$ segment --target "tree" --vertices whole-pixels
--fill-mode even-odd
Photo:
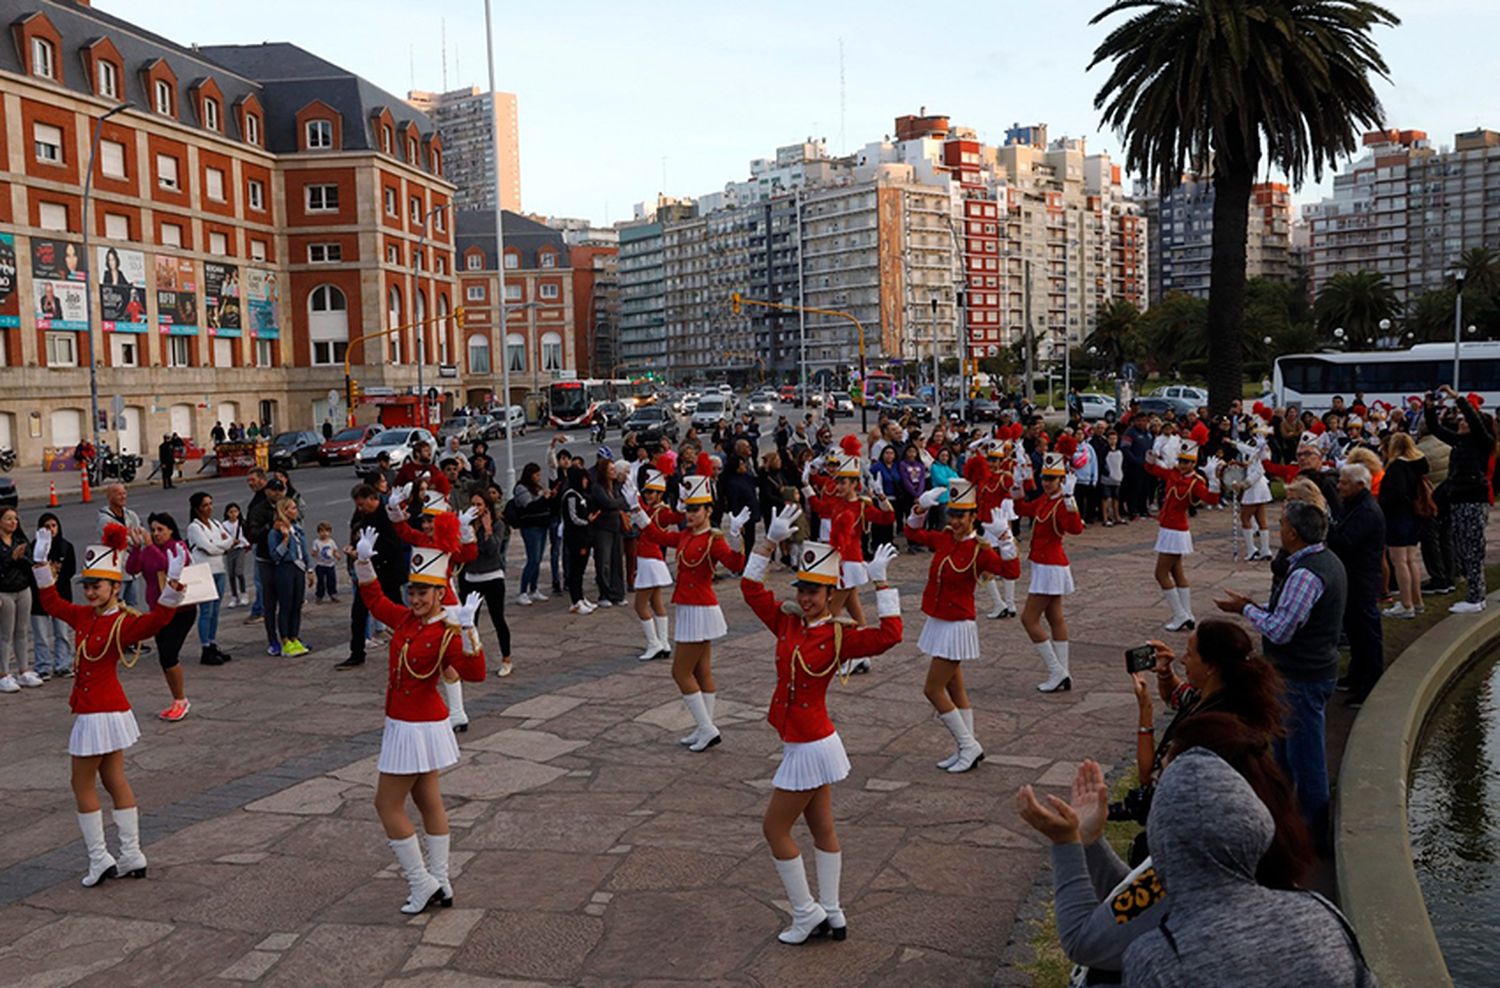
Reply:
[[[1344,328],[1347,341],[1366,347],[1382,335],[1379,325],[1382,320],[1395,319],[1400,313],[1400,303],[1393,287],[1383,274],[1364,270],[1355,272],[1340,272],[1329,279],[1318,296],[1315,307],[1319,329],[1329,338],[1337,327]]]
[[[1449,267],[1450,274],[1463,274],[1465,282],[1464,290],[1467,297],[1472,291],[1478,295],[1491,296],[1500,295],[1500,252],[1493,248],[1480,246],[1464,250],[1458,260]]]
[[[1138,343],[1137,336],[1137,325],[1142,313],[1131,302],[1115,299],[1099,314],[1093,330],[1084,341],[1085,348],[1097,350],[1096,358],[1100,366],[1111,372],[1118,372],[1121,367],[1136,351]]]
[[[1155,180],[1163,194],[1178,186],[1186,169],[1211,170],[1215,192],[1208,325],[1210,407],[1220,413],[1242,393],[1242,359],[1249,201],[1264,165],[1283,171],[1297,188],[1310,173],[1316,180],[1338,158],[1355,152],[1359,133],[1382,126],[1383,113],[1370,81],[1372,73],[1388,79],[1388,68],[1369,34],[1375,27],[1399,24],[1395,14],[1368,0],[1117,0],[1090,21],[1093,25],[1125,11],[1133,14],[1096,48],[1089,68],[1112,61],[1112,72],[1094,100],[1106,124],[1125,138],[1127,167]]]
[[[1203,299],[1175,290],[1142,314],[1138,322],[1141,351],[1152,368],[1159,371],[1181,370],[1188,364],[1200,365],[1208,359],[1208,303]]]

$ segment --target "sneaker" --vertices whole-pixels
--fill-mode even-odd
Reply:
[[[217,652],[210,649],[205,649],[200,658],[200,664],[208,666],[220,666],[224,664],[224,660]]]
[[[159,719],[170,722],[177,722],[183,720],[187,715],[190,709],[190,703],[187,699],[175,700],[169,707],[158,714]]]
[[[369,638],[365,640],[365,645],[367,652],[372,651],[380,651],[385,645],[385,643],[375,638]]]
[[[44,683],[50,680],[53,676],[52,671],[43,669],[45,670],[36,670],[36,674]]]
[[[281,646],[277,644],[271,644],[267,646],[266,653],[269,656],[282,656],[282,651]]]
[[[599,609],[599,605],[589,601],[586,599],[580,600],[580,605],[584,614],[591,614]]]
[[[71,667],[58,670],[55,674],[57,678],[71,678],[73,675],[73,671]]]
[[[555,596],[560,596],[564,594],[564,588],[559,584],[554,583],[552,587],[552,594]]]
[[[582,608],[581,602],[575,602],[569,606],[569,613],[577,615],[587,613]]]
[[[311,650],[296,639],[289,639],[282,642],[281,655],[288,657],[294,657],[306,654]]]
[[[497,677],[507,677],[511,675],[513,671],[513,663],[507,660],[503,660],[498,668],[497,673]]]
[[[21,686],[31,688],[43,686],[44,682],[33,670],[26,670],[19,675],[18,681]]]
[[[1478,613],[1483,611],[1486,605],[1484,600],[1478,601],[1462,601],[1451,605],[1449,609],[1450,613],[1460,614],[1469,613]]]
[[[601,598],[596,607],[603,608],[608,608],[614,606],[613,602],[606,598]]]
[[[1414,619],[1416,615],[1415,610],[1406,608],[1398,603],[1382,611],[1384,617],[1396,619]]]
[[[519,606],[530,606],[532,603],[532,598],[527,592],[523,592],[518,595],[517,602]]]
[[[263,621],[263,616],[252,611],[242,622],[243,624],[248,625]]]
[[[6,675],[0,678],[0,693],[17,693],[21,689],[14,676]]]
[[[1454,584],[1450,581],[1439,582],[1430,579],[1422,583],[1421,587],[1423,594],[1437,595],[1441,595],[1453,592],[1456,588]]]
[[[543,602],[548,601],[550,597],[544,594],[538,589],[531,591],[530,595],[532,602]]]

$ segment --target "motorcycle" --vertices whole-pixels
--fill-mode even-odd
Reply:
[[[6,447],[0,447],[0,471],[9,472],[14,468],[16,461],[16,455],[13,449]]]
[[[92,485],[97,486],[108,480],[117,479],[127,484],[133,481],[144,461],[139,455],[125,454],[115,451],[106,443],[97,451],[90,442],[79,445],[76,455],[87,472]]]

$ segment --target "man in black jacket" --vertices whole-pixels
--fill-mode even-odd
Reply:
[[[407,567],[405,546],[397,535],[380,496],[373,486],[362,482],[354,487],[351,494],[355,509],[350,522],[350,546],[357,542],[365,527],[376,529],[375,555],[371,559],[379,585],[387,598],[393,601],[401,602]],[[369,610],[357,589],[352,598],[350,629],[350,655],[334,666],[336,670],[344,671],[362,666],[366,659]]]
[[[1367,468],[1356,463],[1342,467],[1337,484],[1342,509],[1329,534],[1328,545],[1343,563],[1347,578],[1347,594],[1343,617],[1343,628],[1350,647],[1351,659],[1348,674],[1339,685],[1349,691],[1348,706],[1359,707],[1379,679],[1384,667],[1382,623],[1379,602],[1383,580],[1382,562],[1385,552],[1385,525],[1383,511],[1370,492],[1371,478]]]
[[[163,439],[158,448],[158,465],[163,481],[163,489],[173,489],[173,478],[176,467],[175,449],[171,435],[164,435]]]

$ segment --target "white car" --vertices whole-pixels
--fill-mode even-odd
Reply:
[[[710,394],[699,399],[692,414],[691,425],[697,429],[711,429],[721,421],[730,415],[730,408],[727,400],[724,396]]]
[[[1156,388],[1149,395],[1153,397],[1163,397],[1174,398],[1191,402],[1196,406],[1208,405],[1209,395],[1207,390],[1199,387],[1183,385],[1169,385]]]
[[[496,435],[502,435],[513,429],[516,435],[525,436],[527,422],[524,409],[519,405],[510,405],[504,414],[498,409],[492,414],[497,428]]]
[[[774,399],[770,396],[762,394],[754,396],[750,399],[748,411],[752,414],[758,416],[769,416],[775,413]]]
[[[391,468],[398,468],[403,465],[411,454],[412,447],[420,441],[426,441],[435,455],[439,446],[430,432],[421,428],[392,428],[381,432],[371,438],[360,450],[356,457],[354,465],[356,474],[362,476],[375,472],[379,455],[383,452],[389,454]]]
[[[1082,407],[1082,416],[1085,421],[1095,421],[1101,419],[1111,423],[1116,420],[1118,413],[1114,397],[1094,393],[1082,393],[1078,397]]]

